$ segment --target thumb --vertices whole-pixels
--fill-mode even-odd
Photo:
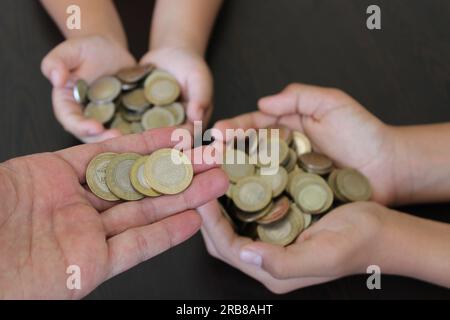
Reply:
[[[69,77],[70,71],[74,69],[79,66],[80,62],[80,49],[72,43],[67,41],[54,48],[43,60],[41,66],[41,70],[47,79],[51,82],[54,87],[60,88],[66,85]]]
[[[268,114],[279,116],[287,115],[296,113],[307,116],[313,116],[318,118],[326,112],[339,104],[347,96],[341,91],[334,89],[295,83],[297,84],[291,84],[284,89],[281,93],[263,98],[258,103],[260,110]]]

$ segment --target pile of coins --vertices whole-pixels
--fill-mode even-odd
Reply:
[[[85,80],[77,80],[73,90],[73,94],[76,101],[85,107],[84,112],[85,117],[96,120],[109,128],[116,128],[124,134],[140,133],[146,130],[165,127],[179,126],[185,122],[186,114],[183,105],[177,101],[180,96],[180,86],[174,77],[165,71],[157,69],[152,65],[143,65],[121,70],[114,76],[101,77],[89,86]]]
[[[351,202],[371,200],[372,190],[368,179],[355,169],[338,169],[334,167],[333,161],[324,155],[312,151],[310,140],[302,132],[292,131],[286,127],[268,128],[279,129],[279,137],[278,141],[266,141],[266,143],[277,143],[279,147],[279,166],[275,174],[267,175],[262,174],[262,165],[257,161],[251,161],[249,156],[255,147],[247,145],[245,150],[233,149],[234,160],[245,158],[244,162],[225,163],[222,167],[229,177],[230,187],[222,202],[222,212],[239,234],[245,236],[275,245],[286,246],[295,241],[302,231],[332,209],[340,204]],[[262,142],[260,136],[256,141]]]
[[[163,195],[172,195],[181,193],[189,187],[193,179],[193,167],[191,162],[188,157],[178,150],[172,149],[161,149],[147,156],[143,156],[133,153],[118,154],[112,153],[103,153],[92,159],[88,166],[86,174],[86,181],[91,191],[98,197],[107,201],[116,201],[120,200],[131,201],[135,201],[140,200],[146,197],[157,197]]]

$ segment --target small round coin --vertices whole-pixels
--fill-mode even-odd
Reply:
[[[258,225],[257,230],[259,238],[264,242],[276,245],[286,246],[292,243],[299,235],[303,231],[304,225],[303,217],[302,213],[295,205],[291,205],[288,214],[282,219],[274,223],[267,225]]]
[[[189,187],[193,179],[193,167],[191,162],[187,156],[178,150],[172,149],[161,149],[151,154],[148,158],[145,164],[145,169],[144,173],[148,183],[151,188],[160,193],[168,195],[179,194]]]
[[[133,122],[130,124],[130,128],[132,132],[132,133],[137,134],[144,132],[144,128],[143,130],[142,126],[140,122]]]
[[[122,100],[123,106],[129,110],[137,112],[142,112],[146,110],[146,109],[150,107],[150,104],[145,97],[143,89],[137,89],[125,94],[122,98]]]
[[[333,164],[332,160],[324,155],[313,152],[302,154],[298,160],[299,164],[305,171],[316,174],[323,175],[327,174],[331,172],[333,168]]]
[[[87,93],[89,89],[89,87],[86,81],[81,79],[78,79],[73,89],[73,94],[75,101],[79,104],[84,104],[86,101],[87,97]]]
[[[285,126],[281,125],[274,125],[268,128],[269,132],[268,133],[270,138],[272,135],[272,130],[278,130],[278,134],[279,138],[280,139],[284,141],[289,145],[291,144],[293,139],[293,135],[292,130]]]
[[[109,201],[116,201],[121,200],[113,194],[108,187],[106,181],[106,173],[107,167],[112,159],[118,155],[114,153],[104,153],[98,155],[92,159],[87,168],[86,175],[86,181],[91,191],[98,197],[104,200]]]
[[[249,163],[249,159],[248,155],[244,152],[240,150],[236,149],[228,149],[225,153],[224,159],[224,163],[222,167],[231,182],[236,183],[241,179],[255,174],[255,165]]]
[[[106,180],[108,187],[114,195],[123,200],[130,201],[135,201],[143,199],[144,197],[141,193],[137,192],[134,188],[131,182],[130,176],[131,170],[134,164],[141,156],[137,154],[131,153],[126,153],[115,156],[111,161],[107,167],[106,174]]]
[[[254,222],[259,220],[259,219],[263,218],[270,213],[270,212],[273,208],[274,204],[273,202],[270,202],[266,207],[261,210],[254,212],[244,212],[238,209],[235,213],[236,218],[243,222],[248,223]]]
[[[170,127],[174,126],[176,122],[174,115],[169,111],[164,108],[160,107],[154,107],[146,112],[142,117],[142,127],[146,130],[159,128]]]
[[[312,148],[310,140],[302,133],[298,131],[294,131],[292,135],[293,135],[292,143],[293,147],[296,152],[298,156],[300,156],[306,153],[310,153],[312,150]]]
[[[173,114],[175,118],[175,126],[178,126],[184,123],[186,115],[185,110],[182,104],[177,102],[176,102],[164,107],[165,108]]]
[[[171,75],[167,73],[160,72],[158,73],[151,74],[145,82],[145,95],[148,101],[155,105],[168,105],[176,101],[180,95],[181,91],[180,87],[176,79]]]
[[[289,148],[285,141],[280,139],[276,140],[269,139],[265,140],[263,139],[259,146],[258,159],[258,166],[262,167],[266,167],[270,166],[274,164],[279,165],[284,165],[289,159]],[[278,151],[278,154],[275,153]]]
[[[291,202],[289,200],[286,196],[284,196],[282,197],[276,201],[273,207],[268,214],[261,218],[257,220],[258,225],[259,224],[263,224],[264,225],[271,224],[284,218],[289,211]]]
[[[149,64],[145,65],[141,65],[122,69],[117,73],[117,77],[123,82],[129,84],[133,84],[138,82],[145,78],[146,76],[152,72],[155,68],[152,64]]]
[[[372,195],[372,190],[369,182],[367,178],[358,171],[353,169],[343,169],[338,172],[336,179],[336,184],[337,188],[343,197],[353,202],[360,201],[369,201]]]
[[[117,78],[110,76],[106,77],[103,77],[95,81],[90,87],[88,91],[88,96],[91,101],[97,103],[104,103],[111,102],[117,98],[121,92],[122,86],[121,82]]]
[[[135,161],[131,169],[130,177],[132,185],[137,191],[146,196],[151,197],[157,197],[161,195],[161,194],[152,189],[149,185],[145,177],[144,170],[144,166],[147,160],[148,160],[148,156],[144,156]]]
[[[312,216],[311,214],[303,213],[304,221],[304,229],[308,228],[311,224],[312,220]]]
[[[296,203],[301,209],[303,212],[313,214],[319,214],[324,212],[328,210],[331,206],[333,202],[333,193],[326,182],[322,179],[323,180],[315,180],[305,179],[297,185],[293,191],[293,197]]]
[[[297,156],[296,152],[292,149],[289,149],[289,159],[285,166],[286,170],[289,172],[293,171],[295,169],[297,162]]]
[[[281,167],[277,167],[279,168],[275,174],[271,174],[265,175],[261,174],[260,177],[265,181],[271,185],[273,194],[272,195],[273,199],[279,196],[285,189],[287,185],[288,181],[288,174],[285,168]]]
[[[253,177],[247,177],[240,180],[236,185],[233,191],[233,201],[238,208],[246,212],[255,212],[263,209],[271,202],[272,198],[272,190],[271,186],[259,177]]]
[[[92,103],[91,101],[84,110],[84,116],[87,118],[95,120],[103,124],[105,124],[109,122],[113,118],[116,108],[115,104],[113,102],[100,104]]]
[[[328,178],[328,184],[332,190],[336,199],[344,203],[349,201],[340,193],[340,192],[338,188],[337,189],[336,180],[337,174],[338,174],[340,170],[338,169],[334,169],[330,174]]]

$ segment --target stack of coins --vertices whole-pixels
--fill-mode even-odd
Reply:
[[[147,156],[143,156],[133,153],[116,154],[114,153],[103,153],[92,159],[88,166],[86,174],[86,181],[91,191],[98,197],[107,201],[116,201],[120,200],[129,201],[135,201],[140,200],[146,197],[158,197],[162,195],[173,195],[181,193],[189,187],[193,179],[193,167],[188,157],[178,150],[172,149],[161,149]]]
[[[291,130],[285,127],[275,127],[270,129],[279,129],[279,140],[271,143],[278,143],[280,165],[275,174],[263,175],[259,161],[250,161],[251,152],[260,149],[246,144],[246,150],[233,149],[230,153],[234,155],[236,159],[244,159],[244,162],[224,163],[223,168],[229,178],[230,186],[225,197],[221,199],[222,207],[222,212],[232,225],[235,230],[241,235],[276,245],[286,246],[295,241],[300,233],[332,209],[343,203],[370,200],[373,193],[368,179],[355,169],[336,169],[332,160],[326,156],[312,151],[311,142],[303,133]],[[229,161],[231,157],[224,157]],[[256,141],[261,141],[260,136]]]
[[[95,120],[103,124],[108,128],[116,128],[124,134],[140,133],[145,130],[166,127],[178,126],[185,122],[186,114],[183,105],[177,101],[180,96],[180,86],[174,77],[165,71],[157,69],[152,65],[145,65],[123,69],[114,76],[106,76],[97,80],[89,86],[84,80],[78,80],[74,86],[73,93],[75,100],[85,107],[84,112],[85,117]]]

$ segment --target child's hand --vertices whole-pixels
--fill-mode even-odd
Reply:
[[[84,117],[82,108],[73,98],[72,88],[76,80],[83,79],[90,83],[101,76],[113,74],[122,68],[132,66],[136,64],[135,60],[125,48],[112,40],[104,37],[96,36],[88,36],[90,37],[79,38],[68,40],[64,42],[51,51],[44,59],[42,63],[42,71],[46,77],[50,80],[54,87],[52,96],[55,115],[64,128],[71,133],[84,142],[97,142],[121,135],[117,130],[105,130],[102,124]]]
[[[208,250],[211,255],[231,265],[259,281],[272,291],[278,293],[284,293],[300,288],[330,281],[350,274],[365,273],[368,265],[376,265],[383,266],[386,259],[385,252],[388,247],[384,242],[384,235],[385,217],[392,214],[389,209],[374,203],[353,203],[338,208],[328,214],[301,234],[295,243],[285,248],[251,240],[237,235],[220,211],[217,201],[213,201],[197,210],[202,215],[203,223],[202,233]]]
[[[261,99],[258,105],[261,111],[240,116],[229,120],[220,121],[214,126],[223,132],[228,128],[264,128],[277,123],[283,124],[293,129],[305,132],[312,142],[314,149],[330,157],[340,167],[349,167],[357,169],[368,177],[374,190],[374,200],[383,204],[390,204],[394,202],[399,188],[396,188],[396,174],[397,160],[396,135],[393,130],[370,113],[356,101],[342,91],[298,84],[293,84],[277,95]]]
[[[211,116],[212,110],[213,80],[209,69],[203,57],[191,50],[184,48],[165,48],[150,51],[142,58],[141,63],[144,64],[151,63],[171,73],[177,79],[181,86],[182,92],[182,100],[187,104],[187,117],[190,122],[203,120],[205,125]]]

